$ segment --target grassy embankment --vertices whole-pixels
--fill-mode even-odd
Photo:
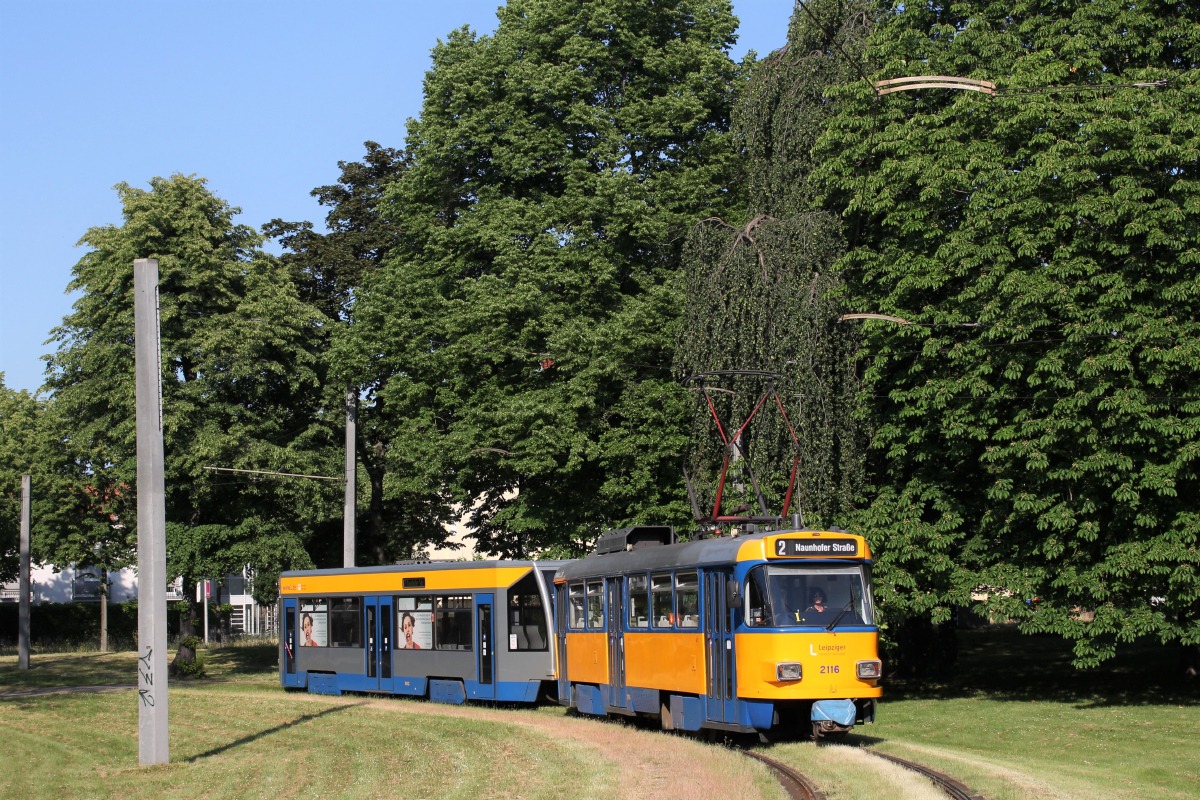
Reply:
[[[72,685],[133,684],[136,680],[135,651],[129,650],[109,653],[90,652],[36,653],[31,657],[30,670],[16,670],[16,656],[0,656],[0,692],[17,691],[34,688]],[[272,683],[276,680],[276,648],[271,645],[224,647],[200,650],[206,666],[206,680]],[[183,686],[192,685],[196,682],[183,682]]]
[[[283,693],[276,685],[274,647],[208,650],[210,681],[172,685],[173,763],[168,768],[136,769],[135,708],[125,694],[51,697],[0,702],[0,724],[8,744],[0,757],[0,796],[148,796],[166,793],[254,796],[271,794],[371,796],[409,786],[408,796],[599,796],[630,793],[630,754],[685,748],[664,761],[692,758],[728,770],[719,751],[675,738],[632,740],[655,735],[581,719],[584,740],[564,738],[557,706],[532,712],[478,712],[489,716],[459,718],[434,705],[401,701],[370,701],[362,697],[328,698]],[[1005,630],[964,633],[956,677],[942,684],[890,684],[876,724],[861,728],[841,745],[819,747],[798,741],[765,749],[798,767],[822,786],[830,800],[872,800],[881,796],[924,800],[939,797],[927,782],[858,750],[866,746],[912,759],[958,777],[989,800],[1200,797],[1200,698],[1172,682],[1173,652],[1151,645],[1137,647],[1094,672],[1071,670],[1069,649],[1055,639],[1024,637]],[[17,673],[13,657],[0,658],[0,691],[50,685],[131,682],[133,653],[36,655],[30,672]],[[774,793],[760,772],[746,777],[746,795]],[[670,766],[642,764],[646,780],[669,777]],[[588,737],[621,740],[603,753],[589,747]],[[676,796],[666,785],[655,796]]]
[[[173,683],[170,696],[172,764],[143,770],[137,766],[137,710],[131,691],[94,695],[61,695],[0,701],[0,726],[6,746],[0,750],[0,796],[30,798],[95,797],[245,797],[388,796],[469,798],[493,795],[534,798],[559,796],[565,785],[575,786],[583,797],[603,797],[614,790],[614,765],[591,758],[585,749],[490,721],[431,715],[408,716],[404,719],[367,707],[368,697],[325,698],[283,692],[275,683],[275,648],[219,648],[208,651],[210,681]],[[130,683],[134,674],[134,653],[36,655],[27,674],[17,672],[14,658],[0,658],[0,691],[66,684]]]
[[[171,764],[152,768],[137,767],[137,706],[133,690],[99,694],[68,694],[0,700],[0,798],[220,797],[607,798],[725,800],[730,797],[784,800],[783,792],[762,767],[720,747],[568,715],[558,706],[527,710],[440,706],[426,702],[356,695],[325,697],[283,691],[277,684],[274,647],[209,649],[208,680],[171,683]],[[17,672],[14,657],[0,657],[0,691],[67,685],[132,683],[135,654],[35,654],[29,672]]]
[[[1200,699],[1196,691],[1179,686],[1172,673],[1177,651],[1149,643],[1135,646],[1099,669],[1079,672],[1070,667],[1070,647],[1054,637],[1024,637],[1010,630],[960,631],[960,656],[954,678],[944,683],[906,684],[895,682],[886,687],[876,724],[858,729],[841,746],[816,748],[809,743],[791,743],[763,749],[808,773],[834,798],[878,797],[878,791],[864,790],[859,756],[848,751],[857,746],[871,747],[933,767],[961,780],[991,800],[1026,800],[1030,798],[1200,798]]]

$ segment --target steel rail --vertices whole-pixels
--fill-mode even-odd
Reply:
[[[760,761],[775,773],[780,783],[793,800],[826,800],[824,795],[808,778],[798,771],[776,760],[751,751],[740,750],[742,754],[753,759]]]
[[[975,793],[971,789],[961,782],[944,774],[907,760],[864,747],[861,750],[921,774],[929,779],[948,796],[957,800],[987,800],[982,795]]]

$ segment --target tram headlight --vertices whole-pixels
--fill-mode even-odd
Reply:
[[[857,675],[859,679],[878,679],[881,675],[881,662],[877,660],[869,660],[867,661],[861,661],[857,662]]]
[[[787,681],[798,681],[802,679],[802,667],[800,663],[792,662],[777,663],[777,679],[782,682]]]

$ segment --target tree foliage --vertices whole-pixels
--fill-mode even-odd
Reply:
[[[1198,474],[1200,407],[1200,293],[1199,74],[1200,8],[1180,2],[906,3],[884,19],[869,43],[873,79],[935,73],[991,80],[1002,89],[997,96],[924,89],[877,98],[863,81],[831,92],[840,107],[817,151],[826,203],[845,210],[862,237],[843,263],[858,310],[896,315],[914,324],[864,323],[864,366],[876,432],[872,503],[857,521],[879,547],[888,579],[879,586],[881,607],[898,617],[923,613],[942,620],[982,590],[988,611],[1017,619],[1026,632],[1048,631],[1074,638],[1079,665],[1094,664],[1112,654],[1117,643],[1147,634],[1195,645],[1200,639]],[[1168,88],[1108,88],[1164,79]]]
[[[107,529],[125,531],[119,546],[131,554],[136,528],[136,453],[134,403],[133,259],[151,257],[159,259],[163,422],[166,469],[169,575],[220,577],[249,563],[260,571],[254,592],[266,600],[274,592],[273,575],[282,566],[312,566],[301,544],[323,517],[340,513],[333,490],[313,482],[267,482],[208,471],[208,466],[327,474],[337,460],[326,428],[318,421],[319,378],[314,347],[325,317],[301,300],[278,261],[257,249],[261,241],[252,229],[232,222],[238,211],[207,190],[204,179],[176,175],[152,180],[149,192],[120,183],[117,187],[123,206],[123,225],[91,228],[80,242],[90,248],[75,267],[69,290],[82,292],[72,311],[53,333],[60,347],[50,358],[47,383],[60,425],[55,437],[76,469],[75,490],[103,500]],[[94,525],[91,533],[69,517],[43,534],[40,551],[60,565],[71,548],[82,553],[102,543]]]
[[[685,518],[677,461],[682,450],[685,401],[670,373],[672,340],[680,309],[676,282],[681,247],[688,228],[702,212],[723,208],[728,164],[728,121],[736,67],[727,55],[736,23],[728,3],[517,0],[500,9],[496,34],[482,37],[460,28],[434,49],[421,118],[410,122],[408,146],[414,164],[388,192],[389,209],[403,240],[390,264],[367,280],[334,356],[349,383],[363,388],[373,412],[392,427],[389,457],[408,461],[412,475],[433,474],[472,515],[481,550],[520,556],[554,545],[577,549],[612,524]]]
[[[387,188],[399,178],[409,166],[409,154],[368,141],[364,143],[366,153],[362,161],[338,161],[340,175],[337,183],[314,188],[310,194],[322,205],[330,208],[325,223],[328,233],[314,232],[312,222],[286,222],[277,218],[263,226],[263,233],[270,238],[277,238],[286,251],[279,260],[290,273],[303,301],[317,307],[330,319],[344,319],[365,276],[384,264],[398,243],[399,228],[383,216],[380,203]]]
[[[868,3],[821,2],[810,5],[817,23],[798,7],[792,17],[787,45],[756,64],[735,105],[734,134],[743,154],[744,226],[713,216],[693,228],[685,255],[686,310],[675,353],[676,370],[684,375],[719,370],[763,370],[783,375],[779,390],[787,418],[771,404],[759,411],[734,455],[745,458],[765,491],[769,512],[781,513],[794,458],[800,456],[793,511],[803,510],[806,524],[847,523],[861,489],[865,438],[856,416],[860,386],[854,370],[855,330],[837,324],[842,302],[842,281],[835,265],[846,249],[840,218],[814,204],[812,150],[834,111],[825,90],[858,76],[843,54],[862,51],[869,28]],[[724,450],[706,401],[693,387],[692,432],[687,461],[706,513],[711,504]],[[735,429],[747,420],[766,387],[762,377],[740,376],[722,378],[713,397],[722,423]],[[748,514],[760,514],[740,465],[736,482]],[[841,51],[829,41],[824,31],[830,32]]]
[[[0,371],[0,581],[9,582],[17,576],[18,570],[20,517],[22,497],[21,476],[35,472],[38,466],[39,433],[42,426],[45,403],[26,391],[13,390],[4,386],[4,373]]]
[[[386,192],[412,164],[408,153],[367,141],[365,158],[358,162],[338,162],[339,182],[314,189],[311,194],[330,209],[326,217],[327,234],[316,233],[309,222],[287,223],[277,219],[263,227],[266,234],[278,238],[287,251],[280,260],[289,269],[302,294],[334,320],[347,321],[363,282],[386,264],[401,242],[400,224],[383,213],[382,201]],[[412,458],[409,450],[393,447],[394,430],[383,402],[360,403],[357,413],[357,455],[367,475],[356,526],[357,564],[388,564],[398,558],[411,557],[421,546],[442,542],[450,512],[443,483],[425,462]],[[325,401],[329,408],[343,407],[346,386],[326,380]],[[326,340],[321,351],[327,368],[330,362]],[[337,563],[342,551],[321,554]],[[334,365],[334,375],[344,377],[345,371]]]

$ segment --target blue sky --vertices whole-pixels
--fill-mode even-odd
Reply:
[[[322,221],[325,212],[308,193],[314,187],[336,181],[338,160],[358,160],[365,140],[402,147],[406,120],[420,113],[422,79],[437,38],[466,23],[481,33],[495,29],[497,0],[441,0],[432,3],[372,2],[240,1],[76,2],[11,0],[0,7],[0,297],[0,367],[8,387],[35,391],[41,386],[50,330],[69,312],[73,298],[64,293],[72,268],[84,252],[74,246],[89,227],[120,222],[120,205],[112,186],[122,181],[144,187],[151,177],[192,172],[209,179],[209,188],[244,212],[237,221],[257,227],[273,218]],[[762,54],[783,45],[793,0],[734,0],[741,25],[735,58],[752,48]]]

